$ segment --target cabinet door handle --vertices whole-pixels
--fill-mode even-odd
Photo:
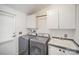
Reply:
[[[65,51],[62,52],[65,53]]]
[[[61,51],[61,49],[58,50]]]

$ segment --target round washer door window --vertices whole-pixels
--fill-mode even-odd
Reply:
[[[33,55],[41,55],[41,49],[37,47],[33,46],[32,46],[30,50],[30,54]]]

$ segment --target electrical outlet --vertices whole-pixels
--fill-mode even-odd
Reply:
[[[64,34],[64,37],[67,38],[68,36],[68,34]]]
[[[19,32],[19,34],[22,34],[22,32]]]

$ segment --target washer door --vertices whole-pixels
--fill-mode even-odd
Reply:
[[[41,49],[35,46],[32,46],[30,50],[30,55],[41,55]]]

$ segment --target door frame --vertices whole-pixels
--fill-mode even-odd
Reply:
[[[10,12],[9,12],[6,10],[4,10],[0,9],[0,14],[7,15],[5,16],[13,17],[14,22],[14,26],[15,28],[14,29],[16,35],[16,19],[15,21],[16,14],[14,14]],[[16,52],[15,50],[16,54],[18,54],[17,49],[18,51],[17,47],[17,40],[10,39],[12,40],[8,40],[0,42],[0,45],[2,45],[6,43],[6,44],[13,41],[16,41],[15,43],[16,47],[15,46]],[[17,39],[17,35],[16,38],[14,39]]]

